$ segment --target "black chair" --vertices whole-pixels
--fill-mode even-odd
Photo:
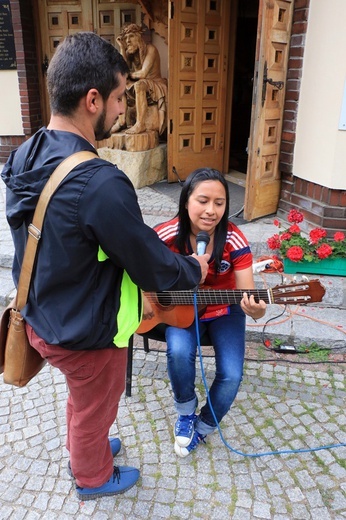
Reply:
[[[151,330],[145,333],[139,334],[143,339],[143,348],[146,353],[150,352],[149,341],[150,340],[165,342],[165,334],[166,324],[159,324]],[[133,354],[133,345],[134,339],[132,335],[129,340],[128,351],[127,369],[126,378],[126,397],[131,397],[132,391],[132,376]],[[201,346],[211,346],[211,341],[208,334],[204,333],[202,337],[200,338]]]

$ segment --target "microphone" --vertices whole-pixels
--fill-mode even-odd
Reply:
[[[197,251],[197,255],[200,256],[204,254],[205,254],[207,246],[210,242],[210,238],[209,234],[205,231],[200,231],[196,236]]]

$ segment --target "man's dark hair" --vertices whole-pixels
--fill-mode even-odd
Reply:
[[[125,76],[129,71],[126,61],[112,44],[92,32],[80,32],[66,37],[58,46],[48,68],[47,75],[47,83],[51,108],[53,114],[71,115],[76,109],[81,98],[85,96],[90,89],[96,88],[104,100],[107,100],[110,94],[119,84],[119,74]]]
[[[210,168],[199,168],[192,172],[185,181],[180,195],[178,212],[179,222],[179,230],[175,242],[180,253],[186,254],[186,244],[191,231],[190,220],[186,206],[190,196],[200,182],[211,180],[215,180],[221,182],[225,189],[226,202],[224,215],[215,229],[214,242],[215,272],[221,267],[222,254],[227,235],[229,208],[229,194],[227,182],[222,174],[217,170]]]

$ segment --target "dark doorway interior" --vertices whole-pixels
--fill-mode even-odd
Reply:
[[[251,109],[252,105],[253,82],[255,58],[258,18],[259,0],[253,0],[245,2],[238,1],[237,29],[235,51],[234,80],[233,89],[230,153],[229,164],[230,170],[235,170],[246,174],[248,157],[247,152],[247,147],[250,130]]]

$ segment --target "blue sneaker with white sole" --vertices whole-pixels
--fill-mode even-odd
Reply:
[[[184,447],[188,446],[193,438],[194,432],[194,427],[196,420],[197,416],[193,413],[189,415],[179,415],[175,425],[174,433],[175,437],[175,441],[179,446]]]
[[[93,488],[84,488],[77,486],[76,487],[77,498],[83,501],[92,500],[102,497],[115,495],[123,493],[135,485],[139,478],[140,474],[139,470],[133,467],[119,466],[121,467],[114,466],[113,474],[107,482],[101,486]]]
[[[110,436],[109,441],[110,445],[113,457],[114,457],[120,452],[121,446],[121,442],[119,438],[111,438]],[[67,467],[67,471],[68,473],[71,478],[75,478],[72,471],[70,461],[68,461]]]
[[[195,429],[191,442],[186,447],[182,447],[176,442],[175,441],[174,447],[175,453],[179,456],[183,458],[189,455],[192,451],[196,449],[198,445],[202,442],[202,443],[206,444],[205,437],[206,439],[206,435],[202,435],[197,431]]]

